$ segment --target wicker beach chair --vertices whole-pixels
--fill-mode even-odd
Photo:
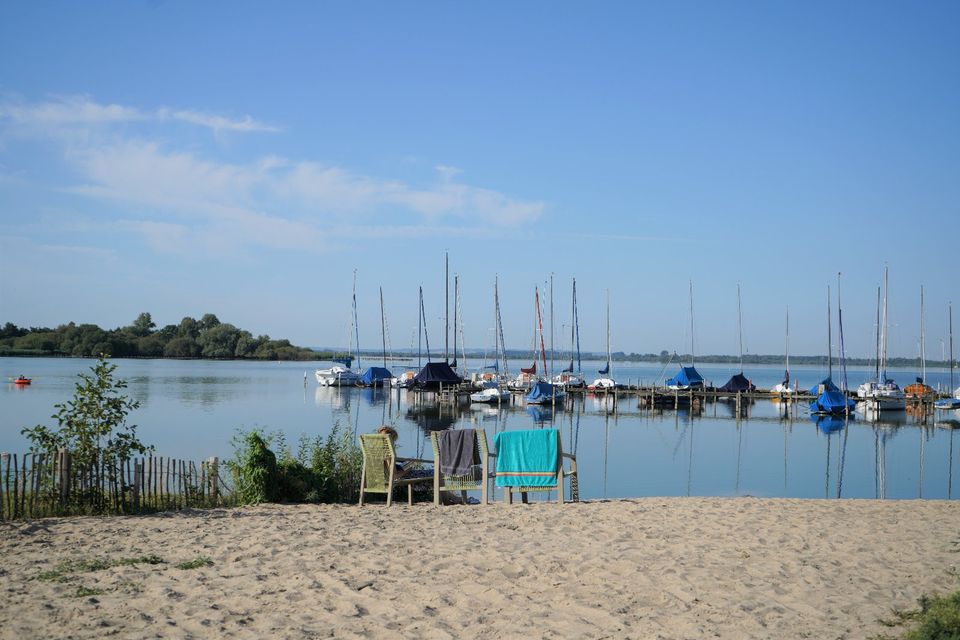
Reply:
[[[565,489],[564,478],[570,478],[570,501],[579,503],[579,489],[576,456],[570,453],[563,453],[559,430],[555,430],[557,440],[557,457],[555,481],[546,486],[503,486],[497,483],[504,491],[507,504],[512,504],[514,494],[519,493],[524,504],[528,503],[528,494],[532,492],[543,492],[556,491],[558,504],[563,504],[565,500]],[[499,437],[510,437],[511,432],[502,432]],[[564,469],[564,460],[568,461],[568,468]]]
[[[391,438],[385,434],[363,434],[359,436],[363,459],[360,487],[359,505],[363,506],[365,493],[386,494],[386,506],[392,505],[392,494],[395,487],[407,486],[408,504],[413,504],[413,485],[418,484],[428,485],[431,481],[432,477],[396,478],[396,463],[400,462],[412,468],[418,468],[430,461],[413,458],[398,458]]]
[[[441,456],[437,431],[431,432],[431,440],[434,456],[434,504],[439,505],[441,501],[441,492],[460,492],[463,502],[467,503],[467,490],[481,490],[481,504],[488,504],[488,483],[494,476],[490,469],[489,460],[493,455],[489,451],[486,435],[484,429],[475,429],[475,436],[476,459],[481,463],[473,466],[468,474],[460,476],[454,475],[446,475],[441,473]]]

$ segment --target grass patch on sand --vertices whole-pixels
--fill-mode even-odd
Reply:
[[[950,595],[944,596],[923,596],[918,600],[919,608],[905,611],[893,610],[894,620],[880,620],[881,624],[891,627],[909,624],[913,627],[899,636],[899,640],[960,640],[960,590]],[[894,640],[893,636],[880,635],[877,640]]]
[[[111,559],[98,559],[100,558],[61,561],[54,569],[42,572],[38,575],[38,579],[46,581],[65,582],[73,574],[99,571],[118,566],[128,566],[144,564],[154,565],[166,562],[156,554],[136,557]]]
[[[78,586],[76,592],[71,596],[76,597],[87,597],[99,595],[103,594],[105,592],[101,589],[97,588],[89,588],[82,586]]]
[[[177,569],[187,570],[211,566],[215,563],[210,558],[201,556],[189,561],[182,562],[175,565]]]

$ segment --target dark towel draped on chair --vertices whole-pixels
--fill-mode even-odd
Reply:
[[[476,455],[476,433],[474,429],[441,431],[438,435],[440,453],[440,470],[443,475],[462,476],[470,473],[472,467],[480,463]]]

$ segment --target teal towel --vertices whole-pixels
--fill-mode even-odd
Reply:
[[[558,459],[558,431],[554,429],[510,431],[498,433],[495,437],[495,446],[497,451],[496,464],[496,486],[505,487],[540,487],[556,485],[556,478]]]

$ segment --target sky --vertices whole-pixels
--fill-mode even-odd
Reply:
[[[528,348],[533,340],[535,287],[542,291],[548,344],[552,277],[554,346],[569,349],[572,279],[576,277],[581,348],[605,350],[607,295],[614,352],[690,351],[690,286],[692,282],[695,353],[738,353],[738,283],[745,353],[782,354],[789,308],[791,354],[825,353],[828,285],[835,317],[839,276],[846,353],[858,357],[874,353],[877,288],[889,267],[889,355],[916,357],[921,328],[920,287],[924,286],[926,354],[939,360],[948,340],[948,304],[957,300],[957,240],[960,235],[960,4],[953,2],[418,2],[2,2],[0,10],[0,321],[35,327],[87,321],[109,329],[130,324],[144,310],[161,326],[210,313],[249,331],[312,346],[347,345],[355,276],[361,348],[379,347],[381,287],[391,348],[415,347],[421,285],[431,346],[442,346],[445,314],[445,255],[449,255],[451,311],[454,273],[460,278],[462,334],[469,349],[493,346],[493,278],[498,277],[505,338],[509,348]]]

